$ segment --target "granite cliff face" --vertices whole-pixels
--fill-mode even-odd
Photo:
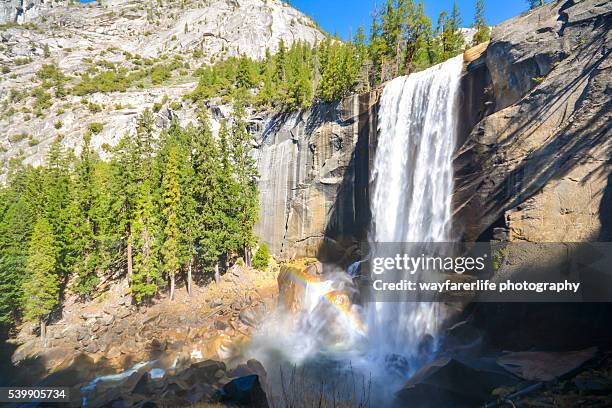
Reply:
[[[44,1],[42,0],[0,0],[0,24],[11,23],[21,23],[26,22],[36,17]],[[52,0],[48,2],[53,4]]]
[[[496,236],[512,240],[565,242],[609,239],[610,234],[610,192],[612,139],[611,120],[611,60],[609,45],[611,41],[612,6],[610,2],[591,0],[578,2],[570,0],[556,2],[510,20],[494,28],[491,41],[484,59],[491,81],[482,88],[486,95],[482,109],[488,113],[472,130],[458,153],[455,203],[458,235],[467,240]]]
[[[257,230],[270,246],[273,253],[279,257],[314,256],[322,259],[342,257],[346,249],[353,248],[365,236],[369,222],[369,170],[370,150],[375,146],[377,107],[379,91],[350,97],[334,104],[320,104],[309,110],[287,116],[281,115],[270,118],[264,128],[256,154],[261,175],[260,186],[261,214]]]

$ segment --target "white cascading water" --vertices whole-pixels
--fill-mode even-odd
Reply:
[[[379,133],[372,177],[373,189],[371,198],[372,224],[370,234],[371,256],[376,254],[377,243],[429,243],[450,241],[451,197],[453,189],[452,157],[456,141],[458,98],[463,58],[458,56],[432,68],[409,76],[396,78],[385,86],[378,115]],[[442,317],[436,304],[407,302],[376,302],[339,308],[332,293],[347,293],[357,289],[351,282],[360,264],[355,262],[347,271],[337,271],[322,282],[306,282],[303,309],[299,316],[281,314],[264,326],[251,343],[250,354],[272,370],[283,361],[299,365],[323,359],[329,359],[341,362],[340,366],[350,366],[375,382],[379,400],[389,398],[417,367],[429,358],[436,338],[436,327]]]
[[[451,200],[453,189],[452,156],[454,152],[457,135],[458,99],[463,59],[461,55],[427,70],[404,77],[397,78],[385,85],[379,112],[379,133],[372,175],[373,187],[371,199],[372,223],[370,234],[370,243],[375,254],[377,243],[428,243],[449,242],[452,217]],[[436,341],[436,327],[443,318],[438,304],[407,302],[373,302],[366,305],[365,316],[369,338],[376,354],[383,358],[393,355],[406,356],[411,364],[423,359],[423,341],[428,339]]]

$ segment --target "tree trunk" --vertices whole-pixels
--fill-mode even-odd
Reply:
[[[132,248],[132,239],[131,228],[130,226],[130,231],[127,242],[127,266],[128,282],[131,282],[133,273],[133,269]]]
[[[170,278],[170,300],[173,301],[174,299],[175,281],[175,273],[171,273]]]
[[[396,43],[396,50],[395,73],[394,77],[397,77],[399,74],[400,69],[401,53],[401,48],[400,43],[398,40]]]
[[[245,262],[246,266],[250,267],[252,266],[251,261],[251,255],[249,247],[246,245],[245,244],[244,250],[245,258]]]
[[[44,318],[41,318],[40,321],[40,336],[43,341],[43,344],[46,348],[46,324]]]
[[[217,285],[220,284],[220,279],[219,266],[217,262],[215,265],[215,269],[214,278]]]
[[[187,283],[187,287],[188,295],[191,296],[192,294],[192,268],[193,260],[189,262],[188,268]]]

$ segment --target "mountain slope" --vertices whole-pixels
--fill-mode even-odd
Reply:
[[[68,1],[37,5],[19,18],[26,22],[19,26],[11,24],[0,27],[0,65],[3,75],[0,86],[0,159],[4,166],[2,172],[6,174],[9,158],[22,155],[26,163],[41,164],[52,140],[59,136],[66,147],[78,146],[87,123],[103,123],[102,131],[93,137],[93,144],[98,148],[105,144],[113,144],[126,132],[134,132],[137,114],[157,104],[166,108],[173,102],[173,111],[181,111],[182,120],[189,121],[193,116],[180,105],[181,98],[195,87],[197,80],[196,70],[200,65],[243,54],[256,59],[264,57],[267,49],[274,53],[282,39],[288,46],[296,41],[314,43],[323,38],[323,34],[309,17],[279,0],[218,0],[141,2],[120,0],[109,0],[101,3],[69,5]],[[123,72],[122,76],[109,78],[110,85],[104,88],[101,74],[110,71]],[[163,126],[172,114],[167,108],[158,112],[157,125]],[[86,71],[91,79],[88,89],[74,90]],[[58,66],[57,72],[40,73],[44,65]],[[58,76],[61,80],[62,93],[57,91]]]

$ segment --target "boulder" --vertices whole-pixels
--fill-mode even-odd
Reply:
[[[562,352],[539,352],[533,351],[508,353],[496,360],[498,364],[510,372],[528,381],[551,381],[574,371],[596,356],[597,352],[597,348],[594,347],[580,351]]]
[[[482,359],[461,360],[454,358],[448,357],[436,360],[424,366],[416,372],[397,394],[398,400],[402,403],[418,408],[449,406],[456,407],[472,407],[481,405],[491,399],[491,393],[495,388],[512,386],[518,383],[518,379],[496,365],[494,360],[481,358]]]
[[[232,380],[224,386],[223,386],[221,394],[221,401],[227,404],[237,404],[257,408],[267,408],[269,406],[266,395],[260,383],[259,377],[256,375],[251,375],[247,376],[241,377]]]
[[[102,318],[99,323],[104,326],[109,326],[113,324],[115,320],[115,316],[111,314],[108,314]]]
[[[194,363],[187,369],[177,375],[177,379],[183,382],[190,388],[198,383],[207,384],[213,384],[216,380],[215,376],[219,370],[223,371],[227,370],[225,364],[222,362],[211,360],[205,360],[205,361]]]
[[[102,317],[102,313],[99,311],[96,311],[92,312],[86,312],[82,314],[81,313],[81,318],[87,321],[94,320]]]
[[[279,291],[279,306],[291,312],[296,313],[301,310],[306,287],[309,282],[320,282],[323,276],[318,272],[322,270],[318,261],[311,259],[304,259],[281,265],[280,272],[277,279]]]
[[[246,325],[252,327],[257,327],[261,321],[263,317],[261,308],[259,309],[247,308],[240,311],[239,316],[240,321]]]

